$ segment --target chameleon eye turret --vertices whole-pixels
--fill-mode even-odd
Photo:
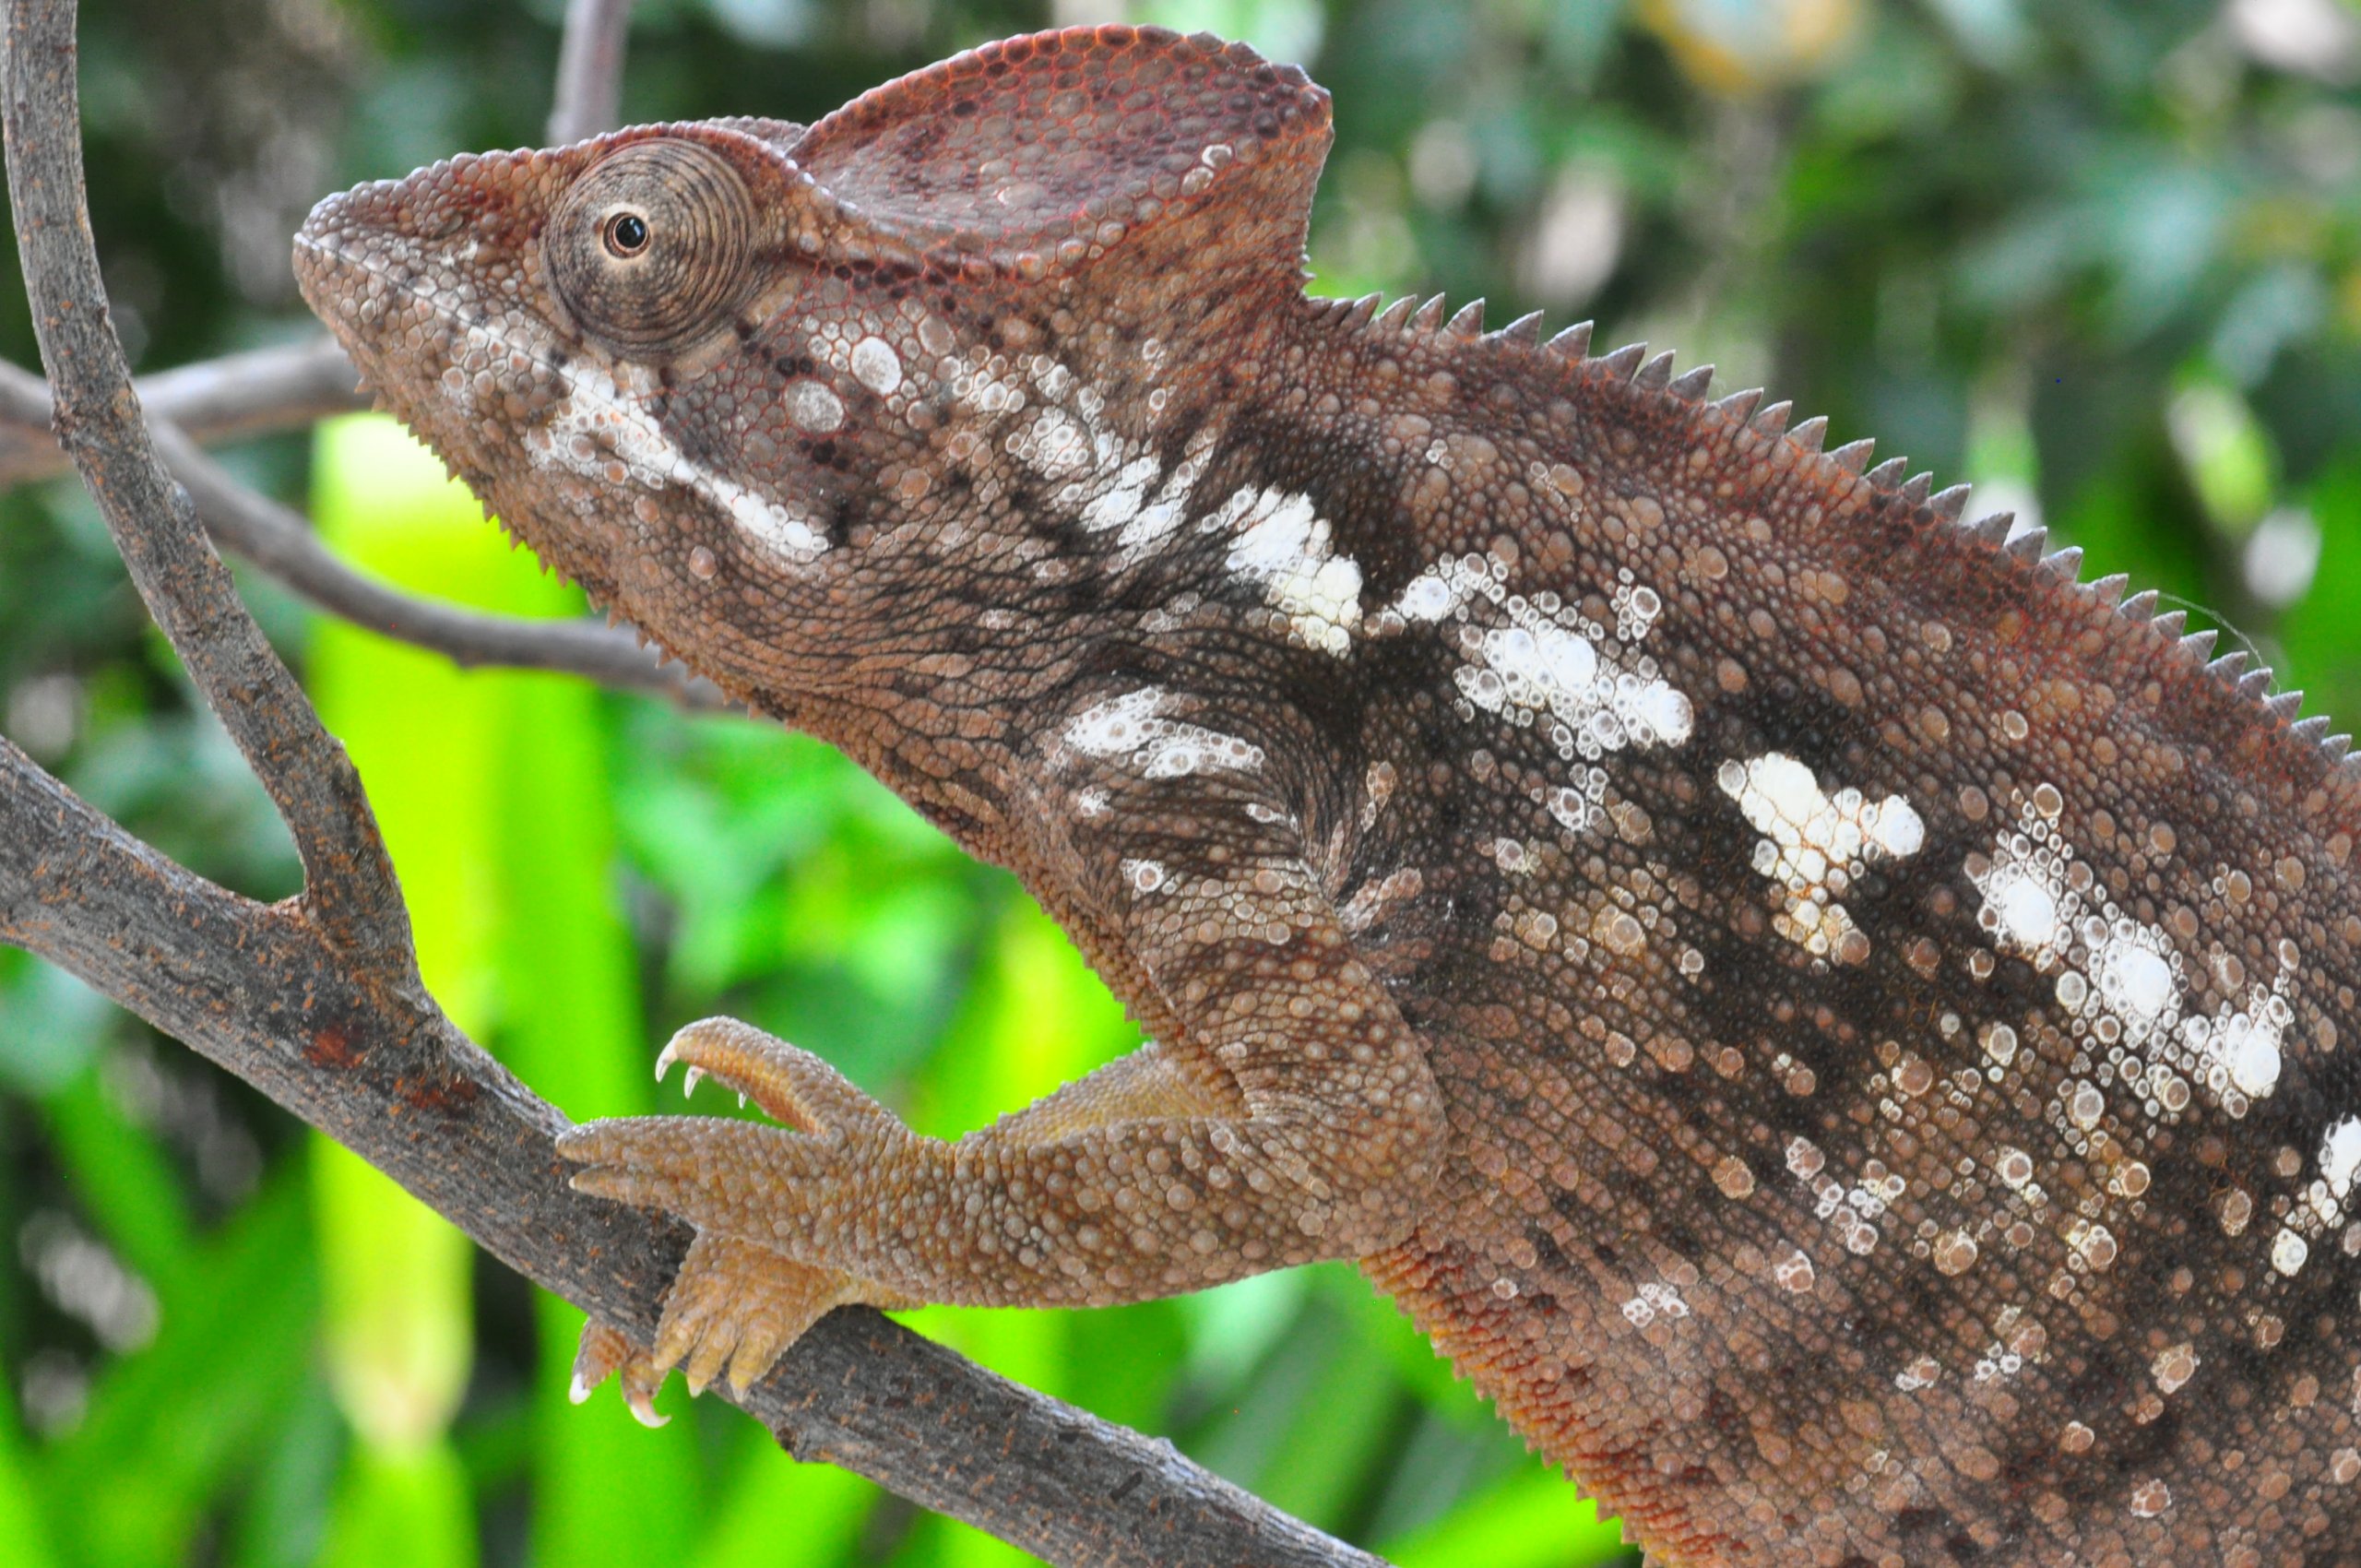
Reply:
[[[722,330],[757,282],[753,261],[764,225],[742,180],[719,156],[694,142],[666,138],[628,144],[588,168],[569,186],[551,215],[541,245],[552,290],[583,332],[621,355],[653,359],[686,350]]]

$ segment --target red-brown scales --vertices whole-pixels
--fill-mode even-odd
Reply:
[[[1675,1564],[2282,1564],[2350,1562],[2361,1523],[2361,1100],[2352,1058],[2361,912],[2347,877],[2361,802],[2337,742],[2115,580],[2078,586],[2073,564],[1851,447],[1631,350],[1589,358],[1586,338],[1301,296],[1304,218],[1329,136],[1325,94],[1234,45],[1109,28],[996,44],[877,90],[810,129],[751,119],[638,128],[566,149],[461,159],[323,202],[297,249],[305,291],[390,401],[540,554],[730,692],[843,746],[976,851],[1014,867],[1160,1043],[956,1146],[919,1139],[820,1063],[735,1025],[688,1030],[673,1054],[752,1089],[789,1128],[688,1118],[592,1125],[566,1140],[588,1189],[681,1212],[702,1230],[654,1359],[594,1331],[585,1380],[620,1366],[642,1402],[667,1363],[748,1377],[834,1301],[1107,1302],[1183,1289],[1315,1256],[1354,1255],[1519,1428]]]

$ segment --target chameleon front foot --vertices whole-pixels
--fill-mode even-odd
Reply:
[[[732,1019],[710,1019],[680,1030],[658,1059],[659,1080],[675,1061],[684,1064],[690,1091],[708,1074],[785,1124],[778,1129],[730,1120],[680,1117],[632,1118],[589,1123],[560,1136],[559,1151],[587,1167],[573,1179],[576,1190],[681,1214],[699,1229],[668,1294],[653,1349],[644,1352],[618,1332],[594,1323],[586,1328],[576,1358],[573,1391],[577,1403],[611,1373],[619,1375],[626,1401],[644,1424],[658,1425],[651,1400],[665,1373],[677,1364],[694,1395],[726,1372],[732,1390],[742,1395],[826,1311],[858,1302],[901,1310],[922,1303],[844,1270],[801,1263],[742,1235],[750,1225],[767,1233],[791,1228],[799,1211],[792,1200],[798,1183],[813,1182],[845,1146],[906,1131],[882,1108],[820,1059]]]

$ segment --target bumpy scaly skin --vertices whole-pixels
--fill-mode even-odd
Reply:
[[[834,1301],[1117,1302],[1322,1256],[1355,1255],[1520,1428],[1675,1563],[2329,1563],[2361,1529],[2361,1108],[2351,1055],[2361,911],[2346,880],[2361,796],[2319,728],[2135,600],[1940,495],[1746,395],[1703,402],[1704,374],[1457,316],[1301,297],[1303,216],[1328,137],[1325,95],[1232,45],[1106,29],[998,44],[877,90],[811,129],[754,120],[641,128],[567,149],[463,159],[324,202],[297,248],[305,291],[389,400],[540,553],[727,689],[848,749],[969,847],[1015,868],[1160,1043],[956,1145],[919,1139],[814,1060],[731,1025],[700,1026],[674,1051],[758,1097],[785,1127],[682,1118],[592,1124],[565,1140],[587,1188],[685,1215],[702,1233],[654,1361],[593,1335],[584,1375],[624,1367],[641,1400],[670,1360],[746,1376]]]

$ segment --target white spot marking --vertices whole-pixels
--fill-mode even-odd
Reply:
[[[902,362],[893,348],[881,338],[872,335],[862,339],[851,349],[848,366],[856,379],[880,397],[890,397],[901,386],[903,380]]]
[[[2202,1363],[2192,1344],[2183,1341],[2157,1354],[2152,1361],[2152,1372],[2160,1392],[2166,1395],[2176,1393],[2191,1380]]]
[[[1291,635],[1306,645],[1341,658],[1349,652],[1352,634],[1361,626],[1361,574],[1358,562],[1331,551],[1329,520],[1316,517],[1310,496],[1272,488],[1238,490],[1201,524],[1209,532],[1230,531],[1234,537],[1225,563],[1232,572],[1263,584],[1268,603],[1289,617]]]
[[[1059,479],[1080,473],[1090,465],[1091,442],[1074,420],[1061,409],[1042,410],[1025,428],[1011,434],[1005,444],[1008,450],[1045,478]]]
[[[2334,1196],[2340,1200],[2349,1196],[2357,1175],[2361,1175],[2361,1119],[2348,1116],[2331,1127],[2324,1137],[2319,1159],[2323,1176]]]
[[[789,384],[784,392],[786,407],[790,419],[798,427],[813,434],[826,434],[840,427],[844,415],[843,402],[830,388],[810,378],[798,378]]]
[[[1251,771],[1261,767],[1265,756],[1261,749],[1239,738],[1158,716],[1169,695],[1159,687],[1145,687],[1093,705],[1069,721],[1063,734],[1066,743],[1093,757],[1126,759],[1146,778],[1176,778],[1211,770]]]
[[[2284,968],[2270,993],[2254,987],[2245,1008],[2234,1012],[2225,1007],[2214,1018],[2189,1018],[2182,1032],[2193,1051],[2248,1099],[2267,1099],[2276,1088],[2284,1065],[2282,1041],[2284,1030],[2293,1023],[2293,1009],[2284,995],[2291,978]]]
[[[2058,892],[2026,868],[2012,865],[1996,869],[1979,886],[1988,909],[1993,912],[1999,931],[2011,944],[2038,954],[2058,944],[2062,934]]]
[[[1817,957],[1861,958],[1865,952],[1847,953],[1857,928],[1839,897],[1870,864],[1914,854],[1924,843],[1924,822],[1904,798],[1896,794],[1871,803],[1857,789],[1843,789],[1832,797],[1822,790],[1810,768],[1786,754],[1773,752],[1746,762],[1726,761],[1717,771],[1716,783],[1764,838],[1757,842],[1754,869],[1783,886],[1787,906],[1774,923],[1781,933]]]
[[[2108,931],[2101,939],[2094,953],[2092,977],[2101,1000],[2141,1036],[2177,1013],[2180,1004],[2175,979],[2161,932],[2124,921],[2124,929]]]
[[[1655,1282],[1640,1286],[1637,1295],[1621,1304],[1622,1314],[1636,1327],[1644,1328],[1660,1317],[1668,1321],[1687,1318],[1691,1314],[1688,1305],[1674,1287],[1666,1283]]]
[[[1430,571],[1415,578],[1405,588],[1394,607],[1406,620],[1423,623],[1439,622],[1454,612],[1463,601],[1444,578]]]

